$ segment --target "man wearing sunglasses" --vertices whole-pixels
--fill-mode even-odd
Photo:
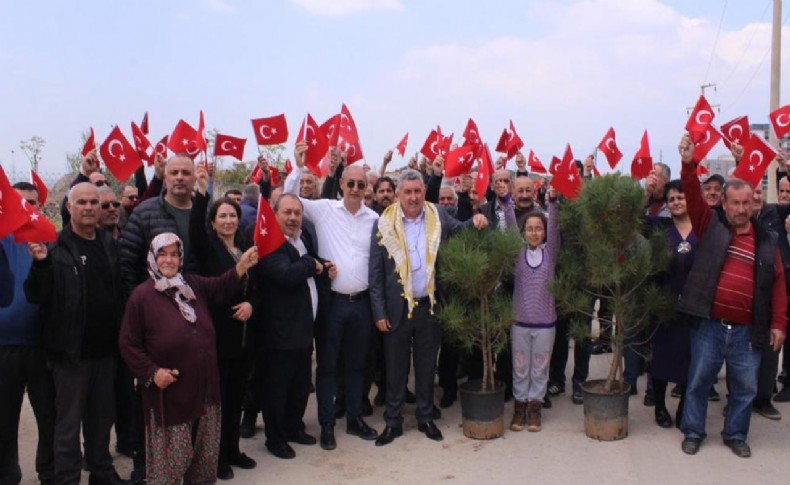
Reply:
[[[121,202],[118,201],[115,194],[109,186],[100,186],[98,189],[100,201],[100,212],[97,227],[110,233],[114,239],[118,239],[120,235],[119,223],[121,206]]]
[[[366,424],[361,413],[363,394],[363,374],[372,321],[368,290],[368,270],[370,233],[378,218],[377,214],[363,204],[368,179],[360,166],[353,165],[346,168],[340,181],[344,197],[340,200],[321,199],[313,200],[301,198],[305,217],[315,225],[318,241],[318,253],[321,258],[331,261],[336,265],[337,276],[331,282],[332,297],[326,309],[320,309],[316,325],[316,348],[318,364],[316,378],[319,423],[321,427],[320,445],[324,450],[336,449],[334,406],[337,367],[340,353],[343,352],[347,433],[368,440],[375,440],[379,434]],[[284,182],[284,192],[298,195],[307,145],[303,142],[296,145],[295,158],[298,169],[291,172]]]

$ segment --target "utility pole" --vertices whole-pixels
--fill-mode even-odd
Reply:
[[[773,0],[773,11],[771,55],[770,107],[769,113],[779,108],[780,102],[780,79],[781,57],[782,0]],[[776,203],[778,200],[776,171],[778,167],[777,161],[773,160],[769,166],[768,173],[767,203]],[[779,148],[779,144],[773,129],[769,128],[769,143],[776,148]]]

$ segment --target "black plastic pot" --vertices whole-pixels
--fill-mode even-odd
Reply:
[[[588,437],[602,441],[611,441],[623,439],[628,436],[628,408],[630,384],[615,382],[612,391],[607,393],[604,389],[605,380],[591,380],[582,385],[584,400],[583,404],[584,410],[584,423],[585,433]]]
[[[485,440],[499,438],[504,435],[504,397],[505,385],[500,382],[496,382],[494,390],[489,392],[481,391],[481,379],[464,382],[459,386],[462,417],[462,428],[465,436],[472,439]]]

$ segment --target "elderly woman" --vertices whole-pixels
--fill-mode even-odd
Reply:
[[[220,391],[214,327],[208,305],[209,301],[231,303],[242,292],[242,282],[248,269],[257,263],[257,251],[253,247],[242,254],[235,266],[220,276],[211,278],[181,274],[183,263],[183,243],[174,233],[163,233],[152,240],[148,255],[148,271],[151,278],[137,287],[127,302],[119,340],[121,354],[131,370],[141,384],[145,422],[148,484],[211,483],[216,482],[220,426]]]

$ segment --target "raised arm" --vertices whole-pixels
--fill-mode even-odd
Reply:
[[[679,144],[679,149],[681,156],[682,165],[681,172],[681,181],[686,200],[688,213],[695,233],[697,238],[701,238],[707,228],[712,214],[712,210],[703,197],[700,184],[696,174],[696,169],[693,162],[693,157],[694,145],[689,135],[685,134],[682,138]]]

